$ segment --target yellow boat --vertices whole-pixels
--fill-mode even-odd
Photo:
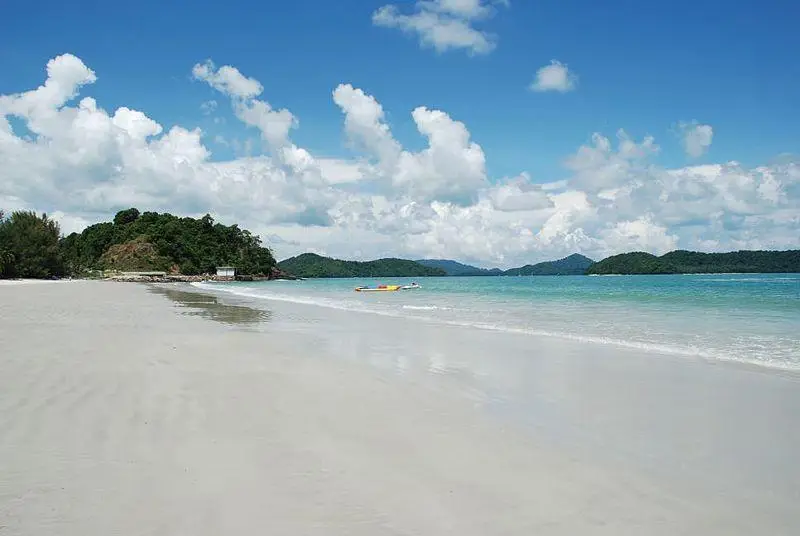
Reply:
[[[354,291],[361,292],[369,292],[390,291],[398,291],[403,287],[400,285],[379,285],[375,287],[356,287]]]
[[[379,285],[375,287],[364,286],[356,287],[354,291],[361,292],[366,292],[389,291],[408,290],[421,288],[420,285],[415,282],[410,283],[412,284],[404,285]]]

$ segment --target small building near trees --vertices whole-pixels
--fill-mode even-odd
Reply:
[[[231,266],[220,266],[216,267],[216,277],[235,279],[235,267]]]

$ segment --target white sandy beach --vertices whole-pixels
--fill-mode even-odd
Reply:
[[[51,280],[29,279],[0,279],[0,286],[34,285],[43,284],[51,284],[55,283],[62,284],[70,282],[76,282],[79,280]]]
[[[283,534],[624,535],[787,535],[800,533],[800,513],[795,498],[767,491],[731,490],[714,494],[657,479],[652,473],[560,449],[537,439],[536,432],[509,424],[449,390],[391,378],[368,364],[346,359],[323,359],[296,342],[301,336],[232,328],[199,316],[180,315],[168,298],[148,291],[146,285],[102,282],[73,282],[69,284],[3,286],[0,290],[0,534],[35,536]],[[680,401],[665,399],[652,410],[665,420],[682,418]],[[745,414],[724,422],[763,433],[763,416]],[[760,394],[760,374],[751,374],[734,387],[745,396],[750,385]],[[777,420],[773,429],[795,439],[798,433]],[[543,383],[570,381],[541,369]],[[642,392],[658,392],[658,385],[637,384]],[[613,366],[595,381],[611,382]],[[764,439],[765,457],[771,453],[773,437]],[[692,400],[694,387],[685,387],[682,395]],[[674,415],[662,413],[675,405]]]

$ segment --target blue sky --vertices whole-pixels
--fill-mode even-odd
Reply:
[[[418,46],[416,39],[397,30],[375,27],[369,18],[386,0],[263,2],[194,2],[192,8],[148,0],[134,3],[84,2],[82,6],[63,2],[16,3],[5,6],[0,29],[0,61],[3,65],[0,93],[18,92],[41,82],[43,66],[50,57],[70,51],[98,72],[98,82],[87,91],[110,109],[123,105],[143,110],[162,124],[202,125],[209,137],[243,127],[215,125],[199,114],[199,103],[214,97],[212,89],[190,81],[190,66],[209,57],[219,64],[231,64],[265,84],[264,98],[276,107],[288,107],[301,121],[293,139],[319,154],[338,156],[349,154],[342,141],[341,113],[331,101],[331,90],[346,81],[374,95],[383,105],[396,138],[409,148],[424,146],[409,115],[418,104],[441,109],[465,124],[486,153],[490,176],[497,177],[528,171],[535,180],[548,181],[565,175],[560,162],[596,130],[610,137],[621,127],[637,139],[651,133],[662,148],[658,162],[673,167],[687,163],[678,140],[670,131],[679,120],[713,124],[715,142],[701,161],[737,160],[753,166],[800,147],[800,109],[798,98],[800,35],[795,26],[800,7],[790,2],[692,2],[681,0],[646,5],[632,2],[516,1],[477,26],[497,35],[497,48],[487,55],[470,57],[459,49],[442,53]],[[534,93],[526,89],[537,69],[555,57],[579,76],[578,90],[568,93]],[[230,157],[227,148],[208,144],[219,158]],[[411,13],[414,2],[397,2],[398,8]]]

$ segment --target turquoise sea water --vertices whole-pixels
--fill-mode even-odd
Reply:
[[[404,278],[364,279],[329,279],[251,283],[201,283],[194,286],[233,294],[253,301],[276,300],[384,315],[408,317],[427,322],[461,325],[466,327],[561,338],[640,349],[647,352],[746,362],[777,368],[800,370],[800,274],[709,275],[572,277],[458,277],[413,279],[423,288],[396,292],[359,293],[354,291],[355,286],[381,284],[406,284],[413,280]]]

